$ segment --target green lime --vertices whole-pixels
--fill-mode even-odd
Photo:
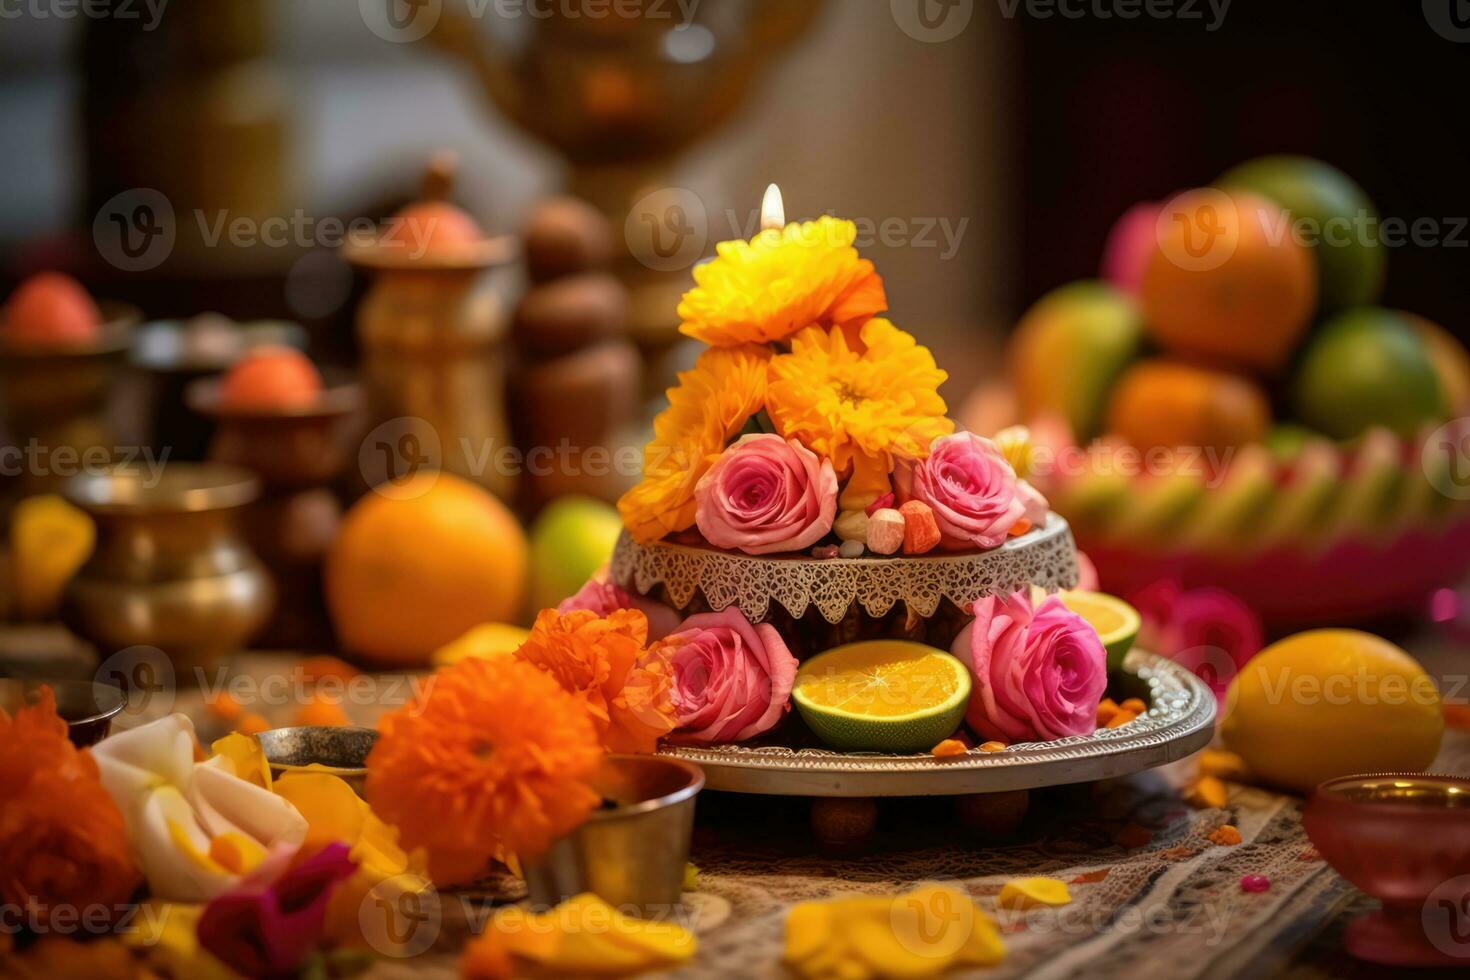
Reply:
[[[793,689],[793,699],[804,721],[823,742],[839,750],[888,752],[897,754],[926,752],[954,733],[962,721],[971,691],[969,670],[958,660],[942,650],[912,642],[883,639],[840,646],[810,659],[801,665]]]
[[[1338,314],[1320,327],[1302,355],[1293,393],[1298,416],[1305,423],[1338,439],[1351,439],[1378,425],[1404,437],[1411,437],[1427,422],[1444,419],[1447,411],[1439,381],[1422,338],[1402,315],[1385,309],[1365,307]]]

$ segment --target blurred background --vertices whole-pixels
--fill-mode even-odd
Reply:
[[[1313,586],[1334,602],[1265,611],[1268,619],[1409,608],[1459,579],[1461,559],[1423,560],[1448,521],[1432,505],[1470,486],[1416,476],[1428,429],[1458,415],[1470,390],[1469,328],[1470,150],[1462,105],[1470,36],[1456,3],[1394,4],[969,0],[270,0],[26,0],[0,15],[0,297],[48,269],[75,276],[118,330],[80,360],[10,358],[1,380],[0,446],[122,447],[245,466],[265,484],[248,536],[287,591],[313,592],[343,509],[372,485],[430,463],[472,478],[528,522],[565,495],[611,502],[637,478],[637,452],[665,388],[693,353],[677,334],[679,297],[718,241],[752,236],[766,185],[780,184],[791,220],[832,213],[858,222],[858,247],[883,272],[893,320],[932,347],[952,378],[943,393],[961,422],[985,432],[1030,422],[1038,445],[1084,445],[1097,436],[1138,447],[1246,449],[1244,464],[1215,466],[1190,484],[1037,478],[1120,594],[1163,579],[1273,593],[1303,571],[1278,553],[1320,569],[1358,567],[1364,555],[1329,547],[1392,537],[1391,569],[1432,568],[1375,604],[1330,578]],[[1097,277],[1120,253],[1114,227],[1130,208],[1213,183],[1238,163],[1268,154],[1299,154],[1331,165],[1301,181],[1410,229],[1426,221],[1433,234],[1373,245],[1357,300],[1428,321],[1406,367],[1392,378],[1348,376],[1407,326],[1378,322],[1322,375],[1354,404],[1383,395],[1390,409],[1339,429],[1311,409],[1304,341],[1266,367],[1153,387],[1134,418],[1172,419],[1183,397],[1223,434],[1130,429],[1117,411],[1122,370],[1161,353],[1170,371],[1201,360],[1150,333],[1128,296],[1035,305],[1064,284]],[[253,347],[286,345],[314,360],[332,397],[266,425],[208,384]],[[573,454],[634,448],[632,464],[514,477],[476,452],[565,444]],[[381,251],[394,219],[444,216],[446,233],[404,265]],[[5,505],[61,485],[34,470],[0,477]],[[1126,308],[1126,350],[1093,356],[1110,314]],[[1417,415],[1400,409],[1433,366],[1444,391]],[[1300,341],[1340,310],[1326,301],[1302,311]],[[325,634],[286,631],[274,641],[312,645]],[[1054,426],[1084,389],[1095,404]]]
[[[957,249],[874,240],[865,250],[885,272],[898,321],[933,343],[995,342],[1030,301],[1061,282],[1093,274],[1108,227],[1130,204],[1208,181],[1236,162],[1266,152],[1305,152],[1336,164],[1369,190],[1383,215],[1438,217],[1470,213],[1462,83],[1470,47],[1435,33],[1417,4],[1231,3],[1220,23],[1202,0],[1198,19],[1036,16],[1023,3],[1007,18],[1004,3],[971,3],[970,22],[954,39],[928,44],[905,33],[887,2],[810,5],[811,24],[766,53],[726,117],[671,160],[662,182],[695,190],[713,214],[751,211],[767,181],[780,182],[792,213],[964,222]],[[0,186],[0,286],[8,287],[32,268],[59,262],[104,278],[89,231],[99,208],[119,189],[156,186],[183,207],[344,218],[381,212],[415,192],[428,148],[453,147],[463,162],[457,198],[491,230],[518,231],[537,198],[569,184],[567,157],[496,110],[474,65],[433,40],[394,44],[367,28],[358,0],[172,0],[152,32],[141,0],[138,20],[22,16],[0,21],[0,156],[7,178]],[[253,256],[244,282],[240,255],[207,256],[202,269],[184,269],[183,255],[155,270],[159,288],[113,272],[107,295],[146,300],[150,316],[190,315],[206,306],[234,316],[289,316],[347,331],[350,315],[331,293],[303,300],[284,287],[299,254]],[[1462,273],[1465,246],[1424,249],[1396,249],[1388,294],[1458,331],[1470,284]],[[758,30],[745,20],[698,57],[743,59],[729,49],[758,42]],[[475,26],[485,44],[518,25],[485,0]],[[745,19],[764,5],[743,0],[704,0],[708,11]],[[950,370],[965,381],[972,369],[951,359]]]

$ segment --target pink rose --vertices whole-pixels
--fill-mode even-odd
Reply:
[[[774,434],[754,434],[745,436],[727,448],[696,486],[696,523],[706,539],[717,547],[758,554],[804,550],[825,536],[832,527],[836,507],[837,480],[830,461],[818,457],[795,440],[787,441]]]
[[[1168,657],[1185,666],[1208,683],[1218,699],[1222,699],[1231,681],[1264,646],[1263,626],[1258,615],[1236,595],[1224,589],[1209,587],[1186,590],[1175,579],[1162,579],[1129,596],[1129,601],[1139,610],[1142,620],[1139,645]]]
[[[997,547],[1005,541],[1010,530],[1024,518],[1037,525],[1045,521],[1047,503],[1040,493],[1019,479],[994,442],[971,433],[963,432],[936,439],[927,458],[899,467],[898,484],[902,499],[916,499],[930,506],[941,534],[940,547],[950,550]]]
[[[1097,709],[1106,687],[1106,653],[1094,629],[1052,595],[1034,610],[1029,595],[1023,592],[1009,597],[989,597],[974,604],[975,620],[959,634],[951,651],[970,667],[974,685],[967,712],[967,723],[983,736],[1011,743],[1052,740],[1068,736],[1089,734],[1096,729]]]
[[[675,630],[681,622],[680,614],[669,606],[630,592],[608,581],[600,581],[594,578],[589,580],[577,593],[558,604],[557,611],[562,614],[582,610],[590,611],[605,619],[613,611],[621,609],[634,609],[643,612],[648,621],[648,638],[650,642],[659,640]]]
[[[666,657],[671,667],[676,724],[675,740],[714,743],[743,741],[772,729],[790,709],[790,693],[799,666],[776,630],[768,624],[751,625],[734,606],[723,611],[692,616],[651,653]]]

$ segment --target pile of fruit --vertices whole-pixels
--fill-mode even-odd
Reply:
[[[1102,280],[1069,284],[1040,299],[1019,324],[1009,356],[1018,405],[1039,450],[1032,479],[1071,522],[1084,548],[1235,561],[1286,554],[1322,556],[1338,545],[1390,547],[1412,536],[1438,540],[1463,519],[1456,468],[1461,417],[1470,413],[1470,354],[1449,332],[1417,315],[1376,306],[1384,286],[1387,250],[1402,229],[1380,218],[1362,188],[1325,162],[1299,157],[1268,157],[1236,166],[1211,186],[1133,208],[1116,224],[1107,243]],[[1118,590],[1124,583],[1100,560],[1104,583]]]

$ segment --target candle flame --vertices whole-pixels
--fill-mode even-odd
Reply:
[[[778,185],[772,182],[768,187],[765,193],[761,210],[761,230],[782,230],[786,223],[784,204],[782,194]]]

